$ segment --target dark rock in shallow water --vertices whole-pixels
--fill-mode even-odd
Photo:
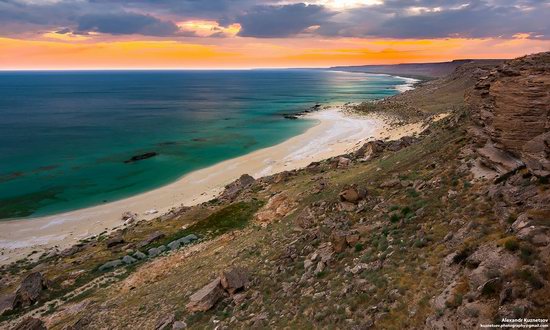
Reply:
[[[158,153],[156,152],[147,152],[147,153],[136,155],[125,161],[123,162],[126,163],[130,163],[135,162],[146,159],[151,158],[158,155]]]
[[[295,120],[299,118],[295,115],[291,115],[285,114],[283,117],[287,119]]]

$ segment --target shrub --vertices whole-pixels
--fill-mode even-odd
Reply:
[[[519,244],[518,240],[514,237],[509,237],[511,238],[506,239],[504,243],[504,245],[505,249],[506,249],[513,252],[518,250],[519,248]]]

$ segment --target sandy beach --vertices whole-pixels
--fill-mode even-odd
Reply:
[[[187,174],[171,184],[131,197],[110,203],[45,217],[0,222],[0,264],[6,264],[25,256],[35,250],[40,252],[54,247],[62,250],[85,238],[123,225],[121,215],[127,211],[138,213],[140,219],[153,219],[175,207],[195,205],[212,199],[222,191],[224,186],[245,173],[257,178],[287,170],[305,167],[310,163],[345,153],[356,149],[369,139],[392,139],[420,131],[421,123],[400,126],[394,129],[382,118],[371,116],[367,117],[348,114],[338,108],[331,108],[307,115],[308,119],[317,121],[315,125],[302,134],[291,138],[279,144]]]

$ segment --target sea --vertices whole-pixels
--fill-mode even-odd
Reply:
[[[282,70],[182,71],[0,71],[0,220],[49,215],[110,202],[144,192],[172,182],[189,172],[263,148],[275,145],[310,128],[315,122],[305,119],[293,120],[285,118],[284,114],[298,113],[317,104],[334,105],[378,99],[399,93],[412,83],[410,79],[393,76],[323,70]]]

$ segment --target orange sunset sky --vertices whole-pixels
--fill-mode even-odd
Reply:
[[[119,1],[91,0],[0,0],[0,69],[50,69],[191,68],[321,67],[344,65],[442,61],[464,58],[509,58],[550,49],[548,18],[550,5],[544,1],[529,0],[509,1],[440,1],[436,0],[392,1],[353,0],[287,1],[214,0],[206,1],[180,0],[125,0]]]

